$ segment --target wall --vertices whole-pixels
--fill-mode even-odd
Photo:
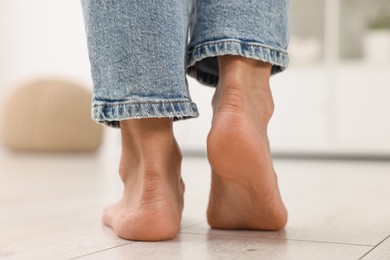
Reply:
[[[91,84],[90,82],[89,69],[80,2],[77,0],[36,0],[32,1],[20,0],[0,0],[0,97],[6,96],[11,88],[27,80],[41,76],[50,75],[54,75],[67,77],[85,84],[90,88]]]
[[[291,153],[301,153],[390,154],[390,121],[388,117],[390,106],[388,99],[390,92],[388,85],[390,81],[389,65],[376,67],[359,62],[355,64],[340,60],[340,64],[330,65],[319,64],[293,65],[287,72],[272,78],[272,85],[276,107],[275,113],[270,125],[270,137],[274,152]],[[79,0],[36,0],[32,1],[20,0],[0,0],[0,104],[13,88],[27,80],[44,76],[61,76],[77,81],[91,89],[89,65],[81,8]],[[210,125],[211,115],[210,100],[213,92],[211,88],[200,86],[193,80],[189,80],[192,97],[199,107],[201,114],[200,119],[188,120],[174,124],[179,142],[184,150],[205,151],[205,140]],[[307,32],[322,25],[321,16],[312,23],[307,23],[307,30],[298,31],[312,15],[308,14],[306,19],[296,20],[291,25],[292,31],[307,37]],[[119,145],[119,131],[109,130],[107,132],[109,142]],[[315,11],[313,3],[308,9],[292,8],[301,12]],[[345,51],[346,56],[355,56],[356,50],[352,48],[350,54]],[[302,7],[306,5],[303,0],[296,0]],[[375,80],[374,87],[366,87]],[[346,1],[344,6],[351,5],[350,1]],[[323,34],[318,32],[317,36],[321,38]],[[371,98],[365,104],[365,97]],[[324,0],[315,0],[317,4]],[[342,53],[345,47],[341,45]]]

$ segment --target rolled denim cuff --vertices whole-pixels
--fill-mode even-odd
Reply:
[[[100,100],[94,97],[92,107],[92,119],[96,122],[115,128],[120,128],[120,121],[130,119],[153,118],[171,118],[176,121],[177,120],[198,117],[199,113],[196,104],[189,100],[179,99],[181,100],[158,100],[136,101],[116,101]]]
[[[218,64],[216,56],[231,55],[237,55],[248,58],[264,61],[272,64],[272,69],[271,73],[275,74],[284,70],[287,68],[289,60],[287,51],[281,49],[277,49],[257,42],[247,41],[236,39],[222,39],[218,40],[209,41],[199,44],[188,50],[187,55],[187,74],[196,79],[201,83],[210,86],[216,86],[219,75]]]

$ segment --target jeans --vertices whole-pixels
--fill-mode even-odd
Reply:
[[[94,121],[114,127],[119,127],[119,121],[136,118],[156,118],[167,117],[176,120],[197,117],[198,111],[189,94],[186,74],[197,79],[200,83],[210,86],[216,86],[219,74],[217,56],[226,55],[236,55],[272,63],[272,74],[283,71],[288,65],[287,47],[288,43],[288,0],[81,0],[85,24],[93,84],[92,117]]]

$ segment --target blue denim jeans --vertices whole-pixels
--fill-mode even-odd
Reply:
[[[198,116],[198,111],[189,94],[186,74],[209,86],[216,86],[219,74],[217,56],[224,55],[236,55],[264,61],[272,64],[272,74],[285,70],[288,63],[288,55],[286,51],[288,43],[288,0],[81,0],[85,23],[92,76],[94,86],[92,106],[92,116],[95,121],[114,127],[119,127],[119,121],[136,118],[156,118],[167,117],[175,120],[196,117]]]

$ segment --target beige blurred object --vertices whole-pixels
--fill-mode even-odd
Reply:
[[[25,151],[47,151],[72,152],[76,151],[85,152],[91,152],[97,150],[101,143],[102,139],[103,130],[102,126],[94,123],[90,116],[91,93],[86,89],[74,83],[65,80],[48,78],[30,82],[19,87],[12,93],[6,101],[3,118],[2,127],[3,141],[6,147],[12,150]]]

